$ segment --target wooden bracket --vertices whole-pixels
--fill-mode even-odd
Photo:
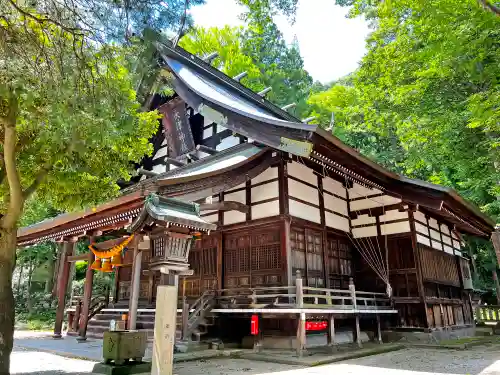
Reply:
[[[239,202],[231,201],[222,201],[224,202],[206,203],[200,204],[200,210],[203,211],[215,210],[226,211],[238,211],[243,213],[247,213],[250,211],[250,207],[247,205],[243,204]]]

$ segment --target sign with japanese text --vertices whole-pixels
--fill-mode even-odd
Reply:
[[[162,119],[162,123],[168,148],[168,157],[175,158],[184,155],[196,149],[195,146],[190,124],[187,117],[185,102],[180,98],[176,98],[158,108],[159,112],[163,115]]]

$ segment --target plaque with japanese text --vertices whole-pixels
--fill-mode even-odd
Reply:
[[[176,98],[161,106],[158,109],[163,116],[162,119],[162,123],[169,152],[168,156],[174,158],[184,155],[196,149],[190,125],[187,117],[185,103],[182,99]]]

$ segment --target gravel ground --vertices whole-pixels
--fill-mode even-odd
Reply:
[[[174,375],[196,375],[200,374],[215,375],[267,375],[271,374],[288,375],[329,375],[333,374],[350,375],[425,375],[429,374],[466,375],[487,375],[500,374],[500,345],[493,345],[488,347],[482,346],[463,351],[458,351],[427,349],[409,349],[322,366],[310,368],[238,359],[224,359],[204,360],[176,364],[174,368]],[[11,373],[19,375],[82,375],[89,374],[93,366],[93,362],[65,358],[51,354],[33,351],[28,351],[16,348],[12,356]]]

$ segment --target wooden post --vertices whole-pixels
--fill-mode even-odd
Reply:
[[[297,354],[300,358],[303,354],[306,344],[306,340],[305,323],[306,322],[305,313],[299,313],[297,328],[297,344],[296,346]],[[303,307],[303,281],[301,277],[300,271],[297,271],[296,276],[296,302],[297,308],[302,309]]]
[[[182,312],[182,340],[186,341],[187,339],[188,341],[188,327],[189,311],[190,307],[188,303],[187,304],[187,299],[184,295],[183,299]]]
[[[84,288],[83,305],[81,312],[82,313],[81,322],[79,328],[79,336],[76,340],[80,342],[86,341],[87,337],[86,336],[87,331],[88,319],[90,311],[90,305],[92,298],[93,276],[94,273],[91,266],[94,261],[94,254],[90,251],[88,255],[88,264],[86,272]],[[93,237],[90,237],[90,243],[93,243]]]
[[[376,315],[377,325],[377,335],[378,343],[381,344],[383,343],[381,334],[381,330],[380,315],[378,314]]]
[[[117,303],[119,299],[119,292],[120,286],[119,288],[120,282],[120,271],[121,267],[117,267],[115,270],[114,291],[113,289],[113,304]]]
[[[497,305],[500,305],[500,286],[496,269],[496,266],[494,270],[492,270],[492,276],[494,283],[496,291],[496,297]]]
[[[355,334],[357,346],[361,348],[362,346],[361,338],[360,325],[359,318],[360,320],[359,313],[355,311]],[[355,287],[352,276],[349,280],[349,288],[351,295],[353,309],[357,311],[357,304]]]
[[[75,307],[75,314],[72,322],[73,326],[72,325],[71,329],[73,332],[77,332],[79,331],[81,315],[82,307],[82,303],[79,299]],[[68,320],[68,328],[70,327],[70,323]]]
[[[75,243],[68,241],[63,242],[63,249],[61,258],[62,264],[60,268],[60,272],[58,276],[58,285],[57,289],[58,295],[58,303],[57,307],[53,338],[57,339],[62,337],[62,327],[64,318],[64,314],[66,298],[66,292],[69,278],[70,270],[70,264],[67,259],[72,254]]]
[[[136,330],[137,313],[140,288],[141,269],[142,263],[142,251],[139,250],[138,245],[139,241],[135,241],[133,260],[132,282],[131,285],[132,287],[129,305],[128,328],[130,330]]]
[[[329,314],[328,329],[327,336],[327,340],[328,346],[332,347],[332,349],[336,349],[335,331],[334,316],[333,314]]]

